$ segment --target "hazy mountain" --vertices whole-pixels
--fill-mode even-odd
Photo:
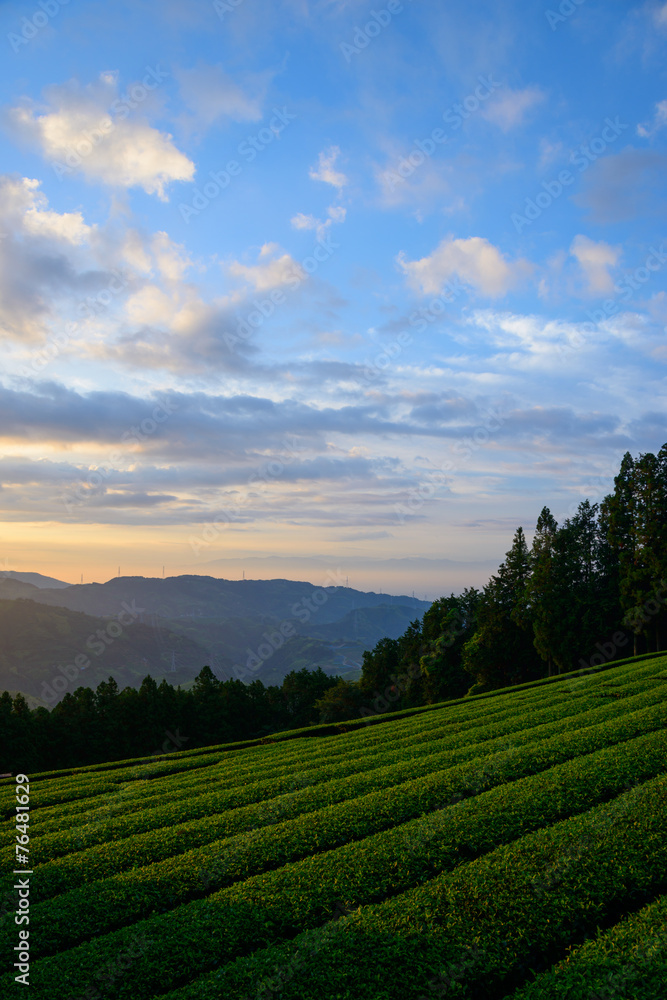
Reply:
[[[359,608],[351,611],[335,622],[328,624],[312,623],[302,626],[301,631],[309,636],[329,642],[343,640],[362,644],[367,648],[371,648],[384,637],[396,638],[405,631],[406,625],[417,618],[421,619],[424,611],[415,611],[413,606],[380,604],[382,605]]]
[[[71,584],[37,573],[29,572],[25,573],[12,571],[1,571],[0,578],[10,579],[33,585],[40,589],[45,588],[55,589],[62,588],[67,588]]]
[[[414,616],[421,616],[431,603],[404,596],[400,597],[359,591],[344,587],[318,587],[310,583],[285,580],[250,580],[232,581],[204,576],[180,576],[167,578],[124,577],[114,578],[103,584],[72,585],[62,590],[41,589],[32,596],[35,601],[64,607],[94,615],[113,616],[123,603],[134,601],[144,614],[172,618],[212,618],[218,620],[266,615],[280,620],[295,619],[303,624],[311,620],[321,624],[335,622],[350,612],[366,607],[385,605],[406,607],[414,610]]]
[[[11,599],[23,597],[30,598],[39,593],[39,589],[32,584],[26,583],[13,579],[0,577],[0,599]]]
[[[159,682],[164,676],[174,685],[192,680],[207,661],[208,651],[186,636],[165,628],[158,635],[152,627],[138,622],[129,612],[121,613],[121,621],[97,618],[61,607],[49,607],[35,601],[21,598],[13,600],[0,600],[0,690],[22,691],[50,704],[80,686],[96,688],[99,683],[113,676],[120,687],[137,686],[148,673]]]
[[[345,587],[318,587],[309,583],[284,580],[231,581],[199,576],[184,576],[168,578],[120,577],[103,584],[74,585],[58,589],[37,587],[13,578],[0,579],[0,602],[21,605],[19,618],[24,627],[8,647],[5,632],[12,622],[9,607],[0,618],[0,688],[21,689],[39,697],[51,666],[86,651],[88,638],[121,614],[132,624],[98,657],[88,655],[92,665],[82,670],[79,682],[92,687],[112,674],[121,686],[138,683],[147,672],[158,680],[164,675],[172,683],[187,683],[208,663],[221,679],[237,677],[249,683],[258,677],[266,684],[279,684],[290,670],[318,668],[352,678],[359,677],[362,654],[384,636],[397,637],[431,605],[426,601],[358,591]],[[36,613],[45,604],[54,615]],[[18,682],[17,676],[31,679],[28,687]]]

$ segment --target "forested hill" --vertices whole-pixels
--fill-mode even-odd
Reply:
[[[92,584],[55,589],[32,585],[16,575],[0,577],[0,690],[22,691],[51,705],[80,685],[94,689],[112,676],[121,688],[128,685],[138,688],[143,677],[167,678],[172,685],[190,684],[205,665],[210,665],[218,678],[279,685],[292,670],[323,668],[328,674],[359,678],[362,655],[386,635],[397,636],[429,607],[428,602],[362,592],[339,586],[320,588],[308,583],[288,581],[229,581],[197,576],[154,579],[140,577],[116,578],[104,584]]]
[[[547,507],[542,509],[530,549],[521,526],[496,574],[481,591],[472,588],[435,602],[418,623],[412,625],[397,639],[387,637],[365,655],[361,683],[328,691],[321,718],[334,721],[371,701],[374,711],[422,704],[490,690],[621,658],[667,648],[667,444],[657,454],[645,453],[635,459],[627,452],[614,482],[614,491],[599,503],[581,502],[574,513],[559,526]]]
[[[667,444],[657,454],[625,455],[612,492],[598,504],[583,501],[560,526],[545,506],[539,516],[531,548],[519,526],[503,563],[481,591],[473,588],[436,600],[419,618],[408,605],[349,608],[356,601],[387,601],[387,597],[283,581],[230,583],[197,577],[163,581],[131,581],[120,579],[94,589],[68,588],[58,596],[86,592],[97,600],[104,594],[106,612],[135,593],[149,606],[150,594],[162,593],[169,613],[189,614],[193,636],[206,631],[205,613],[212,613],[212,592],[227,594],[229,608],[244,589],[249,596],[249,608],[274,612],[273,626],[255,615],[265,639],[242,665],[238,674],[221,683],[208,668],[198,676],[191,703],[184,695],[178,711],[173,689],[148,683],[121,698],[107,686],[64,698],[62,709],[47,725],[80,728],[85,717],[92,733],[111,702],[134,719],[137,703],[151,704],[153,716],[188,721],[190,739],[198,745],[289,728],[297,722],[336,722],[453,699],[664,649],[667,643]],[[344,665],[349,636],[367,635],[390,621],[398,630],[401,614],[408,625],[403,631],[383,637],[364,653],[360,680],[351,681],[311,669],[297,656],[332,646],[333,618],[337,613],[338,661]],[[47,721],[36,712],[28,723],[25,704],[6,697],[1,704],[8,719],[41,733]],[[276,624],[287,607],[290,615],[281,624],[299,624],[303,632],[281,643]],[[189,594],[200,597],[200,606],[181,604],[184,581],[194,581]],[[280,673],[282,688],[266,687],[267,667]],[[70,619],[56,627],[55,638],[61,643]],[[142,749],[147,735],[132,730]],[[18,686],[14,676],[6,686],[15,691]],[[14,607],[32,603],[15,600]]]
[[[152,628],[133,619],[129,613],[118,619],[103,619],[57,607],[45,607],[29,599],[0,600],[0,690],[20,691],[50,706],[80,686],[95,688],[113,676],[121,687],[138,687],[147,674],[159,680],[166,676],[175,684],[193,680],[206,662],[208,651],[188,637],[174,633],[160,635]]]

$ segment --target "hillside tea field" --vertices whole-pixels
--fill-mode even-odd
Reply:
[[[667,655],[421,710],[329,735],[285,734],[261,745],[208,749],[30,777],[30,997],[52,1000],[110,998],[182,1000],[266,1000],[433,1000],[444,997],[602,1000],[664,997],[667,975],[667,795]],[[3,902],[0,942],[5,970],[15,962],[14,782],[4,778],[0,786]],[[0,977],[0,996],[19,995],[13,972]]]

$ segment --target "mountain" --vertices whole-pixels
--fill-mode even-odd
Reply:
[[[397,638],[405,629],[406,625],[416,618],[421,618],[423,612],[416,612],[413,606],[380,604],[376,606],[358,608],[349,612],[334,623],[327,624],[313,623],[302,627],[303,633],[326,642],[344,641],[359,643],[366,648],[371,648],[384,637]]]
[[[138,685],[148,673],[159,682],[163,677],[175,685],[193,680],[207,660],[208,651],[186,636],[168,631],[160,638],[149,625],[140,623],[128,612],[115,619],[101,619],[60,607],[52,608],[25,598],[0,601],[0,690],[20,691],[51,705],[80,686],[95,688],[112,675],[121,688]]]
[[[55,589],[62,588],[68,588],[70,584],[38,573],[30,572],[25,573],[12,571],[1,571],[0,578],[10,579],[33,585],[40,589],[45,588]]]
[[[125,684],[140,681],[138,664],[146,660],[154,677],[166,676],[173,683],[187,683],[207,663],[221,679],[238,678],[248,683],[258,678],[266,684],[278,684],[292,670],[320,668],[353,679],[359,677],[363,650],[372,648],[382,636],[399,637],[413,620],[421,617],[431,603],[410,598],[358,591],[342,586],[318,587],[310,583],[285,580],[250,580],[232,581],[203,576],[181,576],[168,578],[119,577],[102,584],[74,585],[59,589],[37,587],[12,578],[0,579],[0,601],[11,599],[101,619],[105,626],[125,610],[134,617],[126,635],[133,649],[122,647],[127,664],[115,663],[122,646],[104,652],[103,680],[112,672],[106,664],[125,669]],[[28,674],[31,661],[41,681],[48,656],[48,618],[39,623],[39,632],[45,639],[38,656],[25,631],[26,649],[15,644],[14,653]],[[15,676],[0,675],[0,686],[17,687],[41,697],[40,690],[19,686]],[[76,637],[86,631],[86,639],[101,625],[81,625]],[[93,672],[80,682],[93,686]],[[135,639],[141,637],[140,648],[135,649]],[[0,643],[4,627],[0,621]]]
[[[0,577],[0,599],[6,600],[23,597],[30,598],[38,593],[39,589],[33,584],[27,583],[14,579]]]
[[[430,602],[403,597],[358,591],[342,586],[318,587],[310,583],[285,580],[249,580],[233,581],[204,576],[189,575],[168,578],[118,577],[101,584],[72,585],[60,590],[41,588],[32,598],[39,602],[101,616],[114,615],[123,602],[135,602],[143,613],[171,619],[208,618],[222,620],[263,615],[281,620],[291,618],[304,624],[314,617],[319,625],[335,622],[350,612],[366,607],[381,605],[396,605],[410,608],[419,616],[430,606]]]

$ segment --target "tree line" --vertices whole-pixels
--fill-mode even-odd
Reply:
[[[159,685],[148,675],[137,689],[129,686],[120,691],[113,677],[95,688],[80,687],[68,694],[51,710],[41,707],[31,710],[22,693],[13,697],[6,691],[0,697],[0,772],[35,772],[151,755],[261,737],[274,732],[303,727],[318,721],[317,702],[337,681],[319,669],[293,671],[284,678],[281,686],[266,687],[259,679],[248,685],[237,679],[219,681],[209,666],[204,666],[189,690],[174,687],[164,680]]]
[[[327,675],[321,669],[292,671],[279,686],[266,687],[259,679],[247,686],[239,680],[221,681],[205,666],[188,692],[146,676],[138,690],[129,686],[120,692],[113,678],[93,689],[80,687],[52,709],[30,709],[23,695],[0,697],[0,771],[60,768],[247,739],[313,724],[334,722],[453,699],[664,648],[667,632],[667,443],[657,454],[624,455],[612,492],[598,504],[586,500],[559,526],[547,506],[541,510],[531,547],[519,526],[504,561],[482,590],[467,587],[462,594],[440,598],[397,639],[385,638],[364,654],[360,681],[350,682]]]
[[[665,649],[667,610],[667,443],[656,455],[647,452],[634,459],[629,452],[623,457],[613,491],[598,504],[585,500],[560,526],[546,506],[540,513],[530,549],[520,526],[503,563],[481,591],[474,588],[439,600],[398,639],[384,639],[364,655],[362,678],[355,686],[342,681],[323,696],[320,708],[322,722],[356,715],[409,707],[487,691],[629,656]]]

